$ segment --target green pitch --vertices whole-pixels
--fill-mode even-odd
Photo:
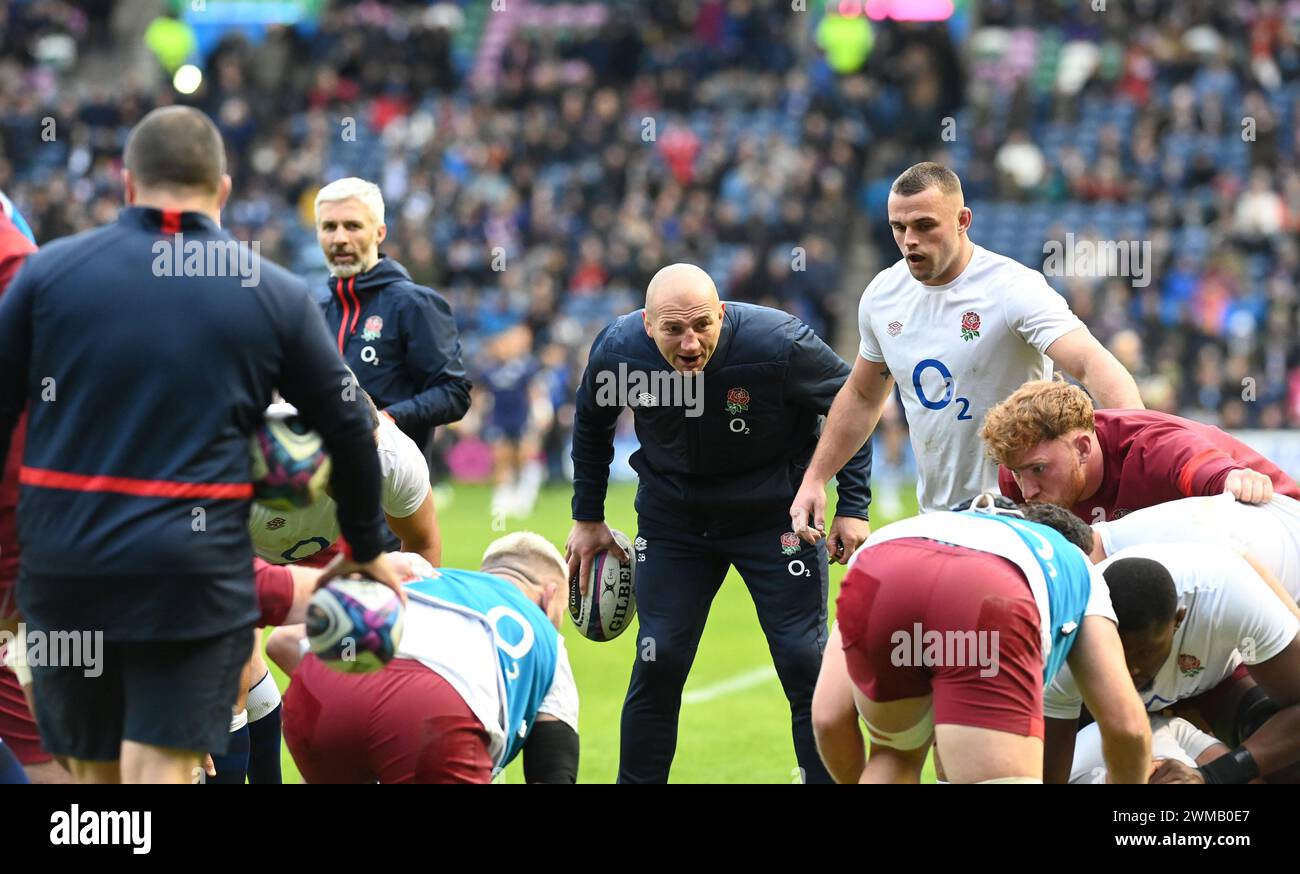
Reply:
[[[787,703],[774,671],[750,596],[738,574],[732,571],[717,595],[684,695],[676,755],[671,774],[672,783],[791,783],[797,779]],[[617,772],[620,711],[635,653],[636,629],[631,629],[615,641],[599,644],[583,639],[567,623],[564,632],[580,694],[581,782],[613,782]],[[491,487],[458,484],[450,507],[439,509],[446,566],[475,568],[487,543],[510,530],[534,530],[562,548],[568,532],[570,491],[566,488],[543,489],[532,515],[524,520],[511,519],[494,529],[490,509]],[[635,537],[634,485],[613,485],[607,503],[609,525]],[[302,782],[286,748],[283,752],[285,783]],[[844,567],[832,564],[830,604],[832,613]],[[523,782],[520,759],[507,770],[507,782]],[[915,512],[914,494],[903,496],[908,515]],[[271,667],[282,690],[288,679]],[[881,518],[873,520],[874,528],[894,520]],[[934,779],[927,765],[926,780]]]

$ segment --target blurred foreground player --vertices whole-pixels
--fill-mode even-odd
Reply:
[[[845,666],[823,671],[820,683],[842,684],[846,667],[858,709],[871,735],[870,754],[858,780],[864,783],[918,783],[932,739],[941,753],[947,780],[956,783],[1039,783],[1043,775],[1043,688],[1064,664],[1072,666],[1103,733],[1107,764],[1117,782],[1145,782],[1150,761],[1150,727],[1124,666],[1124,656],[1105,584],[1081,552],[1054,530],[1026,520],[985,493],[970,511],[928,513],[881,528],[853,558],[836,606],[843,650],[827,650],[826,661]],[[835,749],[845,739],[819,736],[827,762],[847,761],[862,751]]]
[[[1097,410],[1082,389],[1062,382],[1036,381],[1027,383],[987,413],[982,432],[990,456],[1000,464],[999,487],[1010,499],[1049,503],[1065,507],[1088,523],[1112,520],[1139,509],[1180,498],[1229,492],[1240,501],[1255,504],[1267,502],[1275,492],[1300,500],[1300,487],[1274,464],[1223,430],[1169,414],[1143,410]]]
[[[308,653],[297,666],[281,664],[293,677],[284,699],[285,741],[307,783],[486,783],[523,750],[525,779],[531,783],[575,783],[578,764],[578,694],[559,627],[567,610],[568,572],[557,549],[538,534],[518,531],[489,544],[478,572],[437,568],[429,577],[405,584],[408,603],[398,655],[380,671],[367,674],[342,673]]]
[[[14,641],[0,648],[0,743],[8,744],[4,753],[16,758],[33,782],[68,782],[69,775],[42,746],[29,703],[31,678],[21,654],[26,640],[17,641],[20,620],[15,594],[20,561],[16,516],[19,489],[18,480],[25,439],[26,419],[23,415],[14,429],[7,457],[0,458],[0,631],[15,635]],[[29,254],[37,251],[30,230],[12,203],[0,192],[0,293],[1,297]],[[17,672],[8,666],[9,661],[20,664]]]
[[[675,264],[661,269],[648,285],[645,309],[616,319],[595,339],[578,394],[573,441],[574,480],[573,523],[567,549],[570,571],[585,588],[593,556],[605,548],[621,554],[603,518],[615,427],[625,405],[632,405],[640,447],[630,462],[639,475],[636,571],[639,643],[622,715],[619,782],[666,782],[675,749],[681,695],[714,597],[732,565],[737,568],[750,591],[790,708],[796,758],[807,782],[830,781],[815,750],[810,715],[812,695],[826,638],[827,555],[844,562],[868,535],[870,445],[864,444],[839,473],[839,504],[825,544],[803,544],[789,529],[788,503],[817,442],[818,422],[848,375],[848,366],[806,326],[786,313],[760,306],[720,303],[712,279],[695,265]]]
[[[49,244],[31,257],[0,302],[0,456],[8,448],[10,429],[30,400],[19,529],[24,548],[17,597],[28,626],[41,634],[102,632],[102,675],[69,664],[32,665],[37,722],[48,751],[66,757],[80,782],[189,782],[203,752],[223,749],[241,671],[250,651],[254,617],[252,552],[245,524],[251,492],[248,440],[275,388],[296,405],[337,461],[332,480],[343,533],[372,578],[397,585],[382,555],[378,465],[365,409],[341,396],[347,374],[304,283],[254,253],[249,257],[218,225],[230,187],[220,135],[208,117],[191,108],[169,107],[152,111],[133,129],[125,149],[126,207],[115,223]]]

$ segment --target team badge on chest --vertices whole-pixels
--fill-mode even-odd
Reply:
[[[367,341],[373,341],[380,338],[383,326],[383,318],[377,315],[371,315],[365,322],[363,328],[363,339]]]
[[[1203,671],[1204,667],[1196,656],[1183,653],[1179,653],[1177,660],[1177,664],[1180,671],[1186,678],[1194,677]]]
[[[747,411],[750,400],[750,394],[746,389],[740,388],[734,388],[728,391],[726,401],[726,410],[733,416],[743,412]]]
[[[980,332],[981,320],[979,314],[973,311],[967,311],[962,315],[961,326],[961,337],[965,341],[980,337]]]

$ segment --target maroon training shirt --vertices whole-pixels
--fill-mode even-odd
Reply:
[[[1104,477],[1096,494],[1069,509],[1087,523],[1116,519],[1138,509],[1191,496],[1208,496],[1222,493],[1228,473],[1235,469],[1248,468],[1271,477],[1276,492],[1300,500],[1300,487],[1274,464],[1221,429],[1165,413],[1133,410],[1099,410],[1094,413],[1095,428],[1104,461]],[[1020,503],[1024,497],[1007,467],[999,466],[999,486],[1005,496]],[[1105,515],[1094,512],[1100,507]]]
[[[18,498],[18,471],[24,451],[26,420],[25,413],[15,427],[7,459],[0,459],[0,618],[5,618],[5,613],[16,609],[15,605],[6,603],[7,590],[13,587],[19,569],[19,553],[16,529],[16,510]],[[10,221],[0,210],[0,294],[1,296],[29,254],[36,251],[36,247]]]

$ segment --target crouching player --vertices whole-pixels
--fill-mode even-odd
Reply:
[[[1127,672],[1105,582],[1076,547],[1048,527],[1025,521],[1008,503],[985,493],[969,511],[931,513],[885,526],[853,558],[837,603],[842,652],[828,649],[826,658],[845,662],[857,707],[869,731],[872,746],[859,782],[918,782],[932,739],[951,783],[1041,782],[1043,771],[1043,688],[1068,661],[1103,734],[1106,762],[1116,782],[1145,783],[1150,761],[1150,726]],[[844,735],[817,737],[827,764],[860,751],[834,749]],[[824,669],[818,684],[842,682],[842,672]]]
[[[1226,547],[1208,544],[1184,543],[1131,546],[1097,565],[1109,587],[1131,680],[1148,710],[1159,713],[1171,708],[1196,720],[1231,748],[1230,753],[1201,768],[1199,776],[1207,783],[1245,783],[1261,775],[1271,782],[1295,782],[1300,754],[1300,620],[1242,557]],[[1065,782],[1070,775],[1080,702],[1078,680],[1069,669],[1058,675],[1044,698],[1047,720],[1045,757],[1048,782]]]
[[[370,411],[382,476],[381,504],[391,533],[401,542],[403,550],[419,554],[433,566],[441,562],[441,542],[427,464],[418,446],[389,418],[378,411],[369,395],[357,388]],[[246,778],[253,784],[281,783],[281,701],[279,691],[263,660],[260,635],[254,645],[230,726],[231,736],[227,754],[214,757],[216,772],[208,782],[215,784],[243,784]],[[270,509],[254,501],[250,513],[249,528],[257,558],[278,565],[304,561],[318,565],[321,559],[332,557],[340,534],[335,501],[326,494],[307,507],[287,511]],[[289,412],[293,407],[273,404],[270,413],[278,407]]]
[[[284,732],[291,753],[307,783],[487,783],[523,749],[525,779],[531,783],[575,783],[578,761],[578,694],[559,629],[568,601],[568,570],[557,549],[538,534],[518,531],[495,541],[486,549],[479,572],[445,569],[405,585],[408,602],[398,654],[383,670],[369,674],[342,674],[308,653],[293,671],[292,681],[284,696]]]

